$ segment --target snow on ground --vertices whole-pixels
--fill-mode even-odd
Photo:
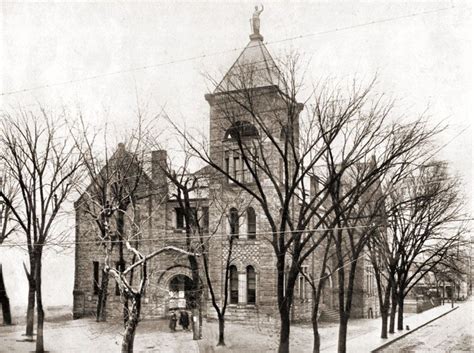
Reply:
[[[425,352],[427,351],[440,353],[445,352],[474,352],[473,340],[474,314],[474,302],[472,298],[469,301],[459,303],[459,308],[448,315],[441,317],[389,346],[381,352]]]
[[[167,320],[146,320],[139,323],[135,340],[135,352],[191,353],[196,352],[275,352],[278,344],[278,331],[274,328],[252,326],[227,322],[225,328],[226,347],[216,347],[218,332],[217,321],[204,322],[203,329],[203,340],[197,342],[192,340],[192,332],[186,332],[179,330],[173,333],[169,330]],[[54,315],[49,315],[45,327],[45,348],[51,352],[98,352],[102,353],[119,352],[122,339],[123,326],[119,324],[105,323],[97,323],[91,318],[76,320],[71,320],[69,315],[56,311]],[[24,342],[24,324],[18,324],[10,327],[0,326],[0,352],[25,352],[34,351],[34,342]],[[312,352],[313,337],[311,325],[291,325],[291,352]],[[379,320],[352,320],[349,329],[349,337],[355,337],[375,329],[379,324]],[[338,324],[323,323],[320,330],[323,350],[337,343]]]
[[[91,319],[82,319],[54,322],[46,322],[45,327],[45,348],[50,352],[66,352],[70,353],[83,352],[98,352],[102,353],[115,352],[120,352],[123,328],[121,324],[98,323]],[[174,333],[170,333],[165,320],[157,321],[143,321],[139,325],[135,341],[135,352],[198,352],[197,344],[192,340],[192,333],[180,331]],[[15,325],[8,327],[0,327],[0,353],[34,351],[35,342],[24,342],[24,325]]]
[[[276,352],[278,347],[279,334],[276,329],[231,323],[226,323],[225,328],[225,347],[216,347],[218,335],[218,326],[216,321],[207,322],[203,330],[203,340],[199,342],[200,352],[214,352],[219,353],[230,352],[234,353],[255,352]],[[290,351],[296,353],[311,352],[313,348],[313,333],[311,325],[299,325],[295,324],[291,326],[290,339]],[[338,324],[334,323],[320,323],[321,347],[322,350],[335,346],[337,344],[338,330]],[[378,328],[380,324],[379,320],[369,320],[362,319],[358,320],[351,320],[348,333],[348,338],[353,338],[371,331]]]

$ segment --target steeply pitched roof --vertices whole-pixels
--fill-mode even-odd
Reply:
[[[251,40],[241,53],[237,59],[216,88],[214,93],[217,93],[242,89],[247,88],[253,88],[270,86],[275,85],[279,86],[281,84],[280,73],[278,68],[265,45],[261,36],[250,36]]]

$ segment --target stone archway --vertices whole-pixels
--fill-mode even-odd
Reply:
[[[170,310],[177,309],[190,309],[190,304],[193,300],[194,293],[192,289],[193,285],[191,278],[186,275],[182,274],[178,274],[170,278],[168,286],[169,293],[168,302],[168,307]]]

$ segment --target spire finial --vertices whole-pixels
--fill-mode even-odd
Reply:
[[[261,4],[261,8],[259,10],[259,6],[255,6],[255,10],[252,16],[251,20],[253,33],[250,35],[250,39],[253,40],[263,40],[263,36],[260,33],[260,14],[263,12],[264,8],[263,4]]]

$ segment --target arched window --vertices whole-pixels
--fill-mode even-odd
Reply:
[[[255,210],[251,207],[250,206],[247,210],[247,229],[248,239],[255,239],[256,235],[256,217]]]
[[[230,303],[233,304],[237,304],[238,302],[238,274],[236,266],[232,265],[231,265],[229,269],[230,275]]]
[[[231,127],[226,131],[224,138],[226,140],[233,139],[252,138],[258,136],[258,130],[254,125],[247,121],[238,121],[233,123]]]
[[[229,141],[224,144],[224,156],[223,167],[228,177],[228,182],[232,183],[236,180],[244,183],[253,182],[253,179],[248,167],[248,162],[253,166],[258,157],[253,149],[254,145],[251,141],[259,136],[257,128],[251,123],[247,121],[236,121],[226,131],[224,135],[224,142]],[[245,149],[250,149],[242,155],[240,148],[236,141],[240,141]]]
[[[247,303],[250,304],[255,304],[256,302],[256,276],[254,268],[251,266],[247,266],[246,270],[247,280]]]
[[[234,237],[238,238],[239,234],[239,215],[237,209],[231,207],[229,217],[230,231],[230,235]]]

